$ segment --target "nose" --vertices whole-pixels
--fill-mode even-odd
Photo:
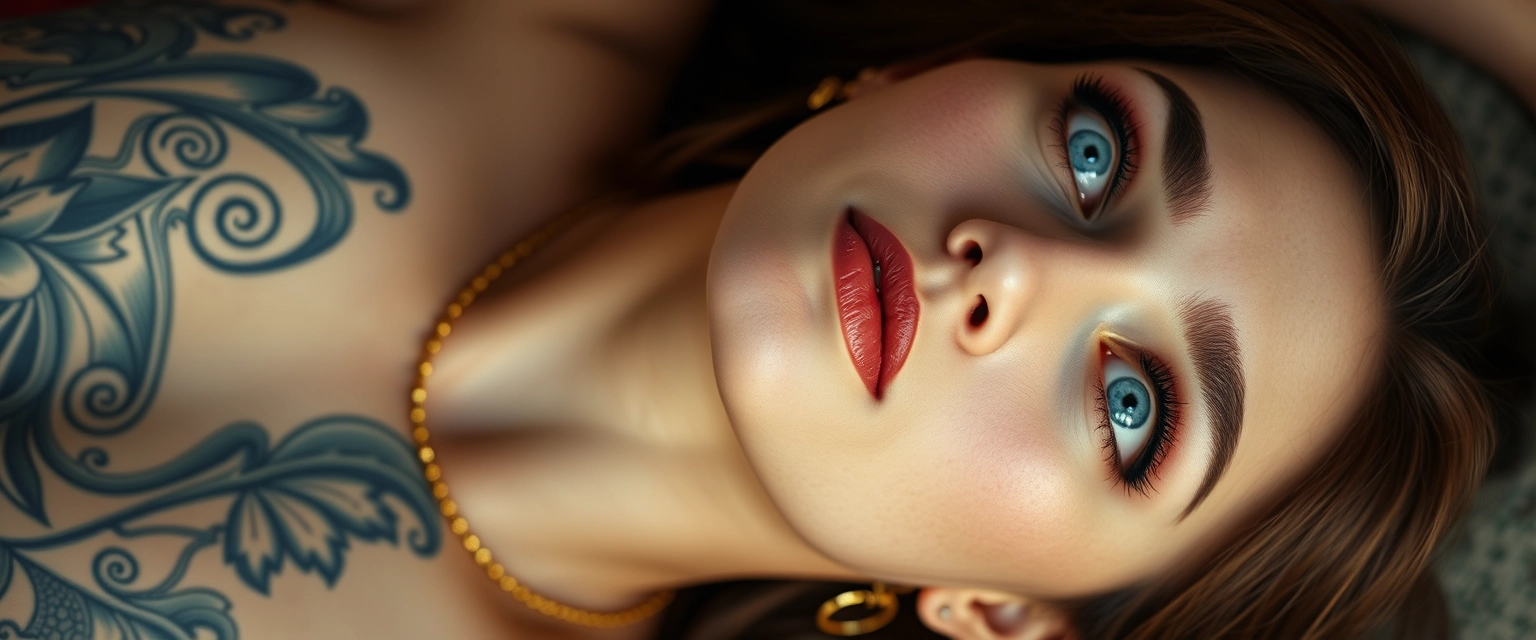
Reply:
[[[961,279],[959,288],[969,301],[967,316],[957,323],[957,341],[966,352],[975,355],[985,355],[1001,347],[1016,331],[1028,313],[1039,277],[1033,261],[1032,238],[1019,229],[991,221],[972,219],[958,224],[950,233],[946,241],[946,249],[951,256],[965,260],[969,265]]]

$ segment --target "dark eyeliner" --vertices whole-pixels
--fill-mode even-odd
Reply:
[[[1116,471],[1115,476],[1126,489],[1147,496],[1152,489],[1151,482],[1171,448],[1179,420],[1182,403],[1177,400],[1175,378],[1169,366],[1146,351],[1137,349],[1136,356],[1137,364],[1151,385],[1156,407],[1154,429],[1139,456],[1127,467],[1121,467],[1113,427],[1110,423],[1107,408],[1107,396],[1101,374],[1096,385],[1096,408],[1100,418],[1100,428],[1104,433],[1103,447],[1106,452],[1106,462]]]
[[[1061,104],[1052,127],[1058,136],[1063,162],[1070,172],[1070,163],[1066,157],[1068,146],[1066,125],[1073,109],[1086,109],[1094,112],[1103,118],[1116,138],[1119,155],[1112,180],[1104,198],[1094,212],[1083,212],[1090,218],[1108,206],[1130,181],[1138,167],[1136,160],[1138,148],[1136,144],[1136,131],[1129,102],[1118,90],[1111,87],[1100,77],[1090,73],[1085,73],[1074,80],[1067,96]]]

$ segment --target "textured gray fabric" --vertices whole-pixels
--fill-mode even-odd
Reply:
[[[1514,96],[1478,69],[1416,36],[1402,35],[1403,45],[1461,133],[1475,170],[1480,192],[1480,204],[1492,225],[1492,249],[1505,268],[1509,294],[1529,308],[1536,308],[1536,121]],[[1536,454],[1527,449],[1517,472],[1486,483],[1460,535],[1451,542],[1438,566],[1458,638],[1469,640],[1536,639]],[[1523,443],[1536,445],[1536,407],[1526,407]]]
[[[1527,465],[1516,478],[1500,481],[1496,487],[1489,487],[1460,537],[1440,561],[1439,570],[1458,637],[1466,639],[1536,639],[1536,466]]]

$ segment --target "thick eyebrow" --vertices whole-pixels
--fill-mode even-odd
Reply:
[[[1178,519],[1183,520],[1208,496],[1223,475],[1235,450],[1240,435],[1244,408],[1245,386],[1236,330],[1227,306],[1217,301],[1203,298],[1189,298],[1181,303],[1179,315],[1211,426],[1212,446],[1209,465],[1200,486]],[[1170,218],[1176,226],[1205,212],[1210,207],[1211,177],[1205,132],[1199,110],[1186,92],[1174,81],[1149,69],[1137,68],[1158,85],[1169,104],[1163,152],[1163,179]]]
[[[1176,225],[1197,216],[1208,208],[1211,188],[1205,132],[1198,108],[1182,88],[1166,77],[1151,70],[1137,69],[1153,80],[1163,92],[1169,105],[1163,153],[1163,177],[1171,219]]]
[[[1187,342],[1190,346],[1192,363],[1209,418],[1213,442],[1209,465],[1204,478],[1192,501],[1178,518],[1184,519],[1207,497],[1226,469],[1238,442],[1243,418],[1245,386],[1236,329],[1227,306],[1215,300],[1190,297],[1181,303],[1179,315]]]

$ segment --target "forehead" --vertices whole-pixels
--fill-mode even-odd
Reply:
[[[1187,292],[1227,300],[1237,325],[1247,392],[1241,437],[1226,474],[1206,502],[1190,516],[1191,525],[1244,511],[1285,485],[1320,456],[1342,431],[1373,380],[1383,316],[1377,258],[1364,181],[1331,139],[1297,109],[1270,92],[1230,76],[1186,69],[1157,67],[1186,90],[1199,109],[1205,125],[1212,176],[1211,206],[1208,211],[1168,233],[1177,250],[1166,252],[1168,268],[1191,276]]]

